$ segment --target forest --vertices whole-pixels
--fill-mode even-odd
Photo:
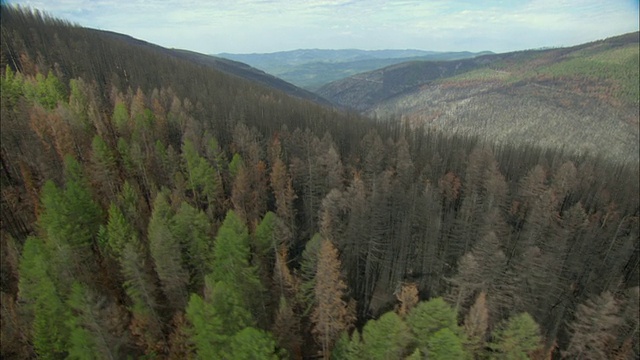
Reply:
[[[474,137],[411,129],[398,122],[381,122],[297,98],[229,74],[31,10],[1,6],[1,130],[0,134],[1,336],[0,356],[5,359],[632,359],[639,357],[640,197],[638,164],[616,161],[593,154],[581,156],[534,146],[497,145]]]

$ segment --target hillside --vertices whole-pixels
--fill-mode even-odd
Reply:
[[[235,54],[227,53],[217,54],[221,57],[243,62],[267,72],[303,88],[313,91],[330,82],[356,74],[395,64],[416,60],[452,60],[476,57],[490,52],[473,53],[469,52],[440,52],[416,50],[358,50],[354,49],[336,50],[306,49],[262,54]]]
[[[258,69],[252,67],[244,63],[227,59],[180,49],[170,49],[161,47],[157,45],[133,38],[127,35],[107,31],[88,29],[88,31],[93,31],[98,32],[99,36],[112,37],[132,45],[137,46],[161,53],[173,57],[213,68],[213,69],[281,91],[289,95],[321,103],[328,106],[330,103],[316,94],[309,92],[283,80]]]
[[[549,147],[563,146],[569,151],[601,153],[612,159],[638,162],[638,125],[639,73],[638,33],[633,33],[569,48],[525,51],[484,56],[472,59],[444,62],[409,62],[358,75],[323,86],[318,93],[334,102],[379,118],[400,117],[414,126],[478,135],[501,142],[534,143]]]
[[[119,63],[132,55],[121,54],[118,48],[128,46],[134,50],[134,54],[156,54],[180,61],[186,61],[193,64],[207,67],[271,89],[281,91],[289,95],[327,105],[330,103],[315,94],[297,87],[280,79],[244,64],[230,60],[178,49],[169,49],[134,38],[130,36],[113,32],[93,29],[85,29],[76,32],[74,28],[65,27],[64,21],[59,20],[52,34],[43,34],[44,38],[36,40],[42,44],[48,44],[53,47],[58,46],[60,50],[52,51],[45,49],[41,50],[50,52],[46,54],[40,54],[40,56],[46,56],[54,62],[63,66],[63,62],[73,60],[78,63],[73,66],[66,67],[66,72],[72,69],[86,73],[92,67],[105,67],[105,72],[119,73],[127,81],[129,77],[122,73],[123,69]],[[16,38],[8,36],[5,50],[20,46]],[[19,23],[20,19],[11,19],[9,15],[2,19],[8,22]],[[95,64],[91,64],[92,59],[86,58],[89,56],[101,59]],[[13,55],[5,52],[2,65],[4,66],[4,61]],[[73,59],[71,54],[62,53],[67,49],[73,49]],[[114,51],[120,55],[114,58],[114,54],[109,54],[108,51]],[[170,74],[157,74],[161,79]],[[109,63],[102,60],[115,59]],[[151,78],[146,76],[145,81]]]
[[[470,358],[547,359],[551,357],[636,359],[640,353],[638,308],[640,304],[640,191],[638,164],[612,162],[597,156],[578,156],[558,148],[491,143],[474,136],[416,131],[398,122],[382,122],[319,105],[199,63],[173,55],[122,36],[85,29],[31,10],[1,6],[0,147],[0,358],[4,359],[341,359]]]

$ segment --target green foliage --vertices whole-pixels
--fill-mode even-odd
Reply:
[[[130,243],[137,246],[137,239],[134,231],[131,225],[117,206],[112,203],[109,208],[108,213],[108,221],[106,229],[106,243],[110,249],[116,256],[120,256],[126,244]]]
[[[49,274],[49,258],[45,247],[42,241],[36,238],[28,238],[25,243],[20,262],[20,281],[19,285],[20,297],[24,301],[29,312],[33,316],[31,324],[32,338],[33,345],[39,358],[46,359],[59,359],[68,347],[69,331],[65,323],[66,306],[61,299]]]
[[[194,344],[198,359],[215,359],[222,358],[221,353],[221,347],[228,342],[228,337],[219,332],[225,325],[216,313],[214,308],[210,303],[206,302],[197,294],[192,294],[186,309],[186,317],[191,324],[191,328],[189,332],[191,342]]]
[[[314,296],[313,294],[315,286],[315,275],[319,252],[322,240],[320,233],[315,233],[311,239],[305,246],[300,264],[301,276],[302,282],[299,294],[303,303],[307,304],[307,308],[305,312],[307,312],[312,308]]]
[[[207,142],[206,151],[206,157],[213,166],[215,170],[219,173],[223,172],[227,164],[223,151],[221,149],[217,139],[211,136]]]
[[[136,170],[135,162],[133,158],[132,159],[131,149],[128,142],[124,138],[120,137],[117,142],[117,149],[121,159],[124,168],[128,174],[133,175]]]
[[[529,358],[528,354],[537,349],[541,346],[541,338],[538,325],[528,313],[521,313],[510,318],[502,323],[492,334],[493,340],[488,346],[495,351],[493,355],[496,359],[519,360],[525,360]]]
[[[256,274],[256,269],[249,264],[250,252],[248,229],[241,219],[231,210],[228,211],[224,221],[217,234],[214,247],[214,262],[213,269],[210,275],[211,280],[215,282],[223,282],[227,284],[233,284],[239,288],[242,295],[246,295],[247,299],[251,299],[260,287],[260,282]]]
[[[58,189],[53,182],[49,181],[43,186],[41,197],[43,210],[40,219],[41,228],[46,232],[48,240],[55,244],[60,245],[67,244],[73,248],[89,246],[97,234],[102,219],[101,210],[94,200],[82,173],[82,169],[77,161],[68,155],[65,159],[66,186],[64,190]]]
[[[127,125],[129,121],[129,116],[127,108],[123,102],[118,101],[115,105],[113,110],[112,117],[112,121],[118,131],[122,135],[125,133]]]
[[[427,354],[428,359],[440,360],[457,359],[464,359],[466,355],[459,337],[449,328],[442,328],[429,337],[426,344]]]
[[[191,341],[195,345],[198,358],[203,359],[234,358],[250,356],[253,350],[258,354],[272,353],[275,343],[271,337],[261,332],[257,333],[250,331],[243,333],[243,329],[253,325],[252,315],[245,309],[243,299],[236,288],[221,281],[213,283],[213,279],[206,277],[205,300],[196,294],[192,294],[186,309],[186,316],[191,324],[190,335]],[[254,343],[241,345],[240,341],[255,341]],[[232,340],[237,337],[236,341]]]
[[[192,142],[186,140],[182,148],[183,165],[187,178],[187,183],[188,189],[193,191],[196,199],[206,199],[209,204],[212,204],[221,190],[222,184],[217,172],[208,162],[205,158],[201,157]]]
[[[231,178],[234,180],[240,170],[240,168],[244,166],[244,162],[241,155],[237,153],[235,153],[232,158],[231,162],[229,164],[229,173]]]
[[[211,278],[207,277],[205,280],[205,295],[207,299],[212,305],[219,317],[222,319],[225,326],[218,330],[223,334],[230,336],[247,326],[253,325],[253,318],[246,305],[251,299],[242,296],[239,288],[234,284],[228,284],[223,281],[213,283]]]
[[[110,356],[101,351],[109,351],[109,349],[99,349],[97,345],[94,336],[86,325],[95,325],[95,301],[89,295],[87,289],[76,281],[72,286],[68,301],[67,302],[70,308],[70,313],[66,323],[70,330],[69,348],[68,350],[69,354],[67,358],[72,359],[84,360],[97,359],[99,355]]]
[[[411,339],[411,335],[408,327],[400,317],[394,312],[387,312],[381,316],[378,320],[371,320],[367,322],[363,329],[362,338],[364,344],[363,349],[364,357],[370,359],[398,359],[406,351],[405,349]]]
[[[85,82],[81,79],[71,79],[69,82],[70,93],[69,98],[69,107],[73,112],[73,119],[84,131],[88,131],[92,130],[92,125],[90,121],[90,115],[91,111],[95,111],[95,109],[91,108],[88,96],[89,89]]]
[[[425,357],[422,354],[421,350],[416,348],[409,356],[404,359],[407,360],[421,360]]]
[[[67,180],[64,193],[64,198],[66,205],[64,214],[70,227],[68,235],[68,238],[72,245],[89,245],[96,234],[102,219],[101,209],[93,199],[92,194],[83,174],[81,166],[76,160],[69,156],[65,157],[65,171]]]
[[[443,329],[448,329],[454,334],[458,334],[459,330],[457,324],[457,315],[453,308],[441,298],[435,298],[428,301],[418,303],[408,314],[406,320],[415,338],[420,346],[424,346],[428,344],[431,337],[437,332]]]
[[[139,196],[137,192],[134,188],[129,181],[125,181],[122,186],[122,188],[118,197],[118,202],[125,218],[134,219],[140,215],[139,206]]]
[[[275,230],[276,232],[278,218],[274,213],[269,211],[264,216],[261,222],[256,228],[254,235],[256,252],[260,256],[266,256],[269,252],[273,252],[277,245],[277,240],[275,237]]]
[[[246,327],[232,337],[230,347],[230,354],[229,359],[247,360],[262,359],[278,359],[275,353],[275,342],[270,333],[251,327]]]
[[[183,263],[189,271],[191,280],[191,285],[193,289],[201,289],[204,281],[204,276],[213,270],[213,239],[209,236],[211,225],[206,215],[201,211],[193,207],[186,202],[182,202],[179,209],[173,217],[170,230],[174,237],[180,241],[183,252]]]
[[[0,95],[2,102],[3,107],[13,108],[16,104],[18,100],[23,94],[23,80],[22,76],[17,76],[7,64],[4,76],[0,76]]]
[[[360,334],[357,330],[352,333],[351,339],[348,334],[345,330],[338,339],[331,354],[331,358],[337,360],[356,360],[364,358],[365,345],[362,343]]]
[[[19,265],[20,278],[19,281],[19,293],[20,297],[25,303],[25,310],[34,311],[33,307],[35,299],[39,296],[38,288],[43,277],[48,277],[48,270],[49,256],[48,251],[43,241],[34,237],[27,238],[23,247]]]
[[[64,86],[52,72],[49,72],[46,79],[42,73],[37,73],[34,80],[24,82],[24,94],[29,100],[33,101],[50,110],[54,109],[58,103],[64,101],[66,96]]]
[[[130,243],[126,243],[122,251],[120,262],[122,273],[125,279],[123,285],[127,294],[132,302],[132,306],[131,310],[134,315],[147,319],[155,319],[155,310],[157,306],[156,295],[156,289],[154,280],[146,270],[145,265],[145,258],[141,252],[138,244]]]
[[[153,204],[153,210],[148,228],[148,239],[150,252],[155,264],[155,268],[162,285],[164,292],[172,306],[176,309],[182,309],[186,303],[187,297],[187,291],[186,287],[189,281],[189,276],[182,263],[182,254],[179,240],[174,235],[171,231],[170,225],[172,221],[172,213],[170,205],[164,192],[159,192]]]
[[[92,152],[93,156],[96,160],[97,164],[105,168],[109,169],[113,169],[116,164],[116,159],[114,155],[104,140],[99,135],[95,135],[92,141]]]

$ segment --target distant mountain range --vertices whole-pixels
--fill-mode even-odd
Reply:
[[[401,118],[412,126],[461,133],[479,135],[498,142],[532,143],[550,147],[562,146],[573,152],[603,154],[615,160],[638,162],[639,98],[639,33],[635,32],[612,38],[572,47],[494,54],[453,61],[415,61],[398,64],[333,82],[319,89],[317,93],[333,102],[379,118]]]
[[[245,63],[305,89],[313,91],[330,82],[359,73],[413,60],[453,60],[471,58],[481,55],[490,54],[492,52],[440,52],[406,49],[408,50],[368,50],[348,49],[338,50],[316,49],[302,49],[298,50],[269,53],[238,54],[226,53],[217,54],[216,56]]]

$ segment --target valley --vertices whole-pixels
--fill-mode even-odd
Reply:
[[[234,54],[224,53],[217,56],[246,63],[307,90],[314,91],[326,84],[355,74],[409,61],[424,60],[431,61],[465,59],[487,54],[491,52],[440,52],[416,50],[331,50],[309,49],[263,54]]]
[[[412,127],[474,135],[504,143],[510,142],[536,144],[550,148],[561,147],[577,154],[600,154],[612,160],[638,162],[638,121],[639,75],[638,32],[618,37],[570,48],[530,51],[482,56],[478,58],[446,62],[413,62],[396,65],[357,75],[331,83],[318,90],[318,94],[338,104],[349,107],[379,119],[401,119]]]

